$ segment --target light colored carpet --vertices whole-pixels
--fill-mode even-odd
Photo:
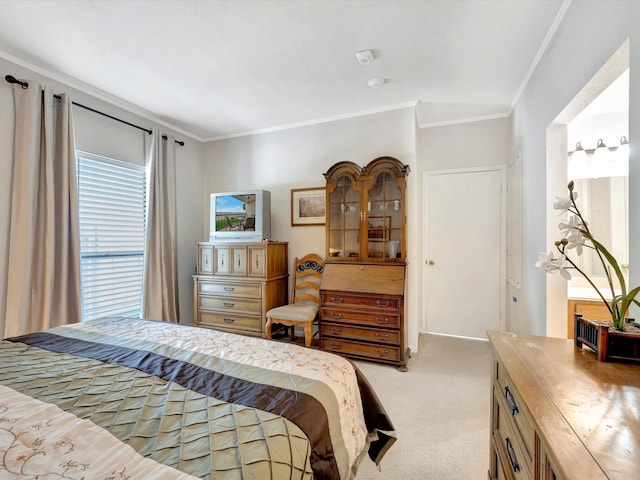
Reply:
[[[358,471],[357,480],[486,480],[489,460],[490,386],[490,346],[488,342],[468,340],[427,334],[421,336],[420,353],[412,355],[408,363],[409,372],[398,372],[395,367],[360,361],[356,362],[375,389],[394,425],[398,439],[381,461],[381,472],[368,457],[364,459]]]

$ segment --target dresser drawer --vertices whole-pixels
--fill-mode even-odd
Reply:
[[[344,309],[321,307],[321,315],[323,322],[333,322],[357,324],[365,326],[377,327],[400,328],[400,315],[396,313],[377,312],[352,311]]]
[[[216,282],[198,281],[198,293],[201,294],[224,295],[229,296],[238,296],[260,298],[261,294],[261,284],[244,284],[229,282]]]
[[[225,310],[231,312],[239,312],[253,314],[261,314],[261,303],[259,299],[247,299],[240,297],[236,298],[232,297],[204,296],[200,295],[198,298],[198,308],[208,309]]]
[[[371,295],[365,296],[354,295],[342,292],[327,292],[322,294],[322,304],[333,307],[342,306],[348,306],[374,308],[377,310],[390,310],[397,311],[400,309],[401,299],[397,297],[388,297]]]
[[[321,350],[330,351],[340,354],[364,357],[379,361],[389,361],[396,362],[400,360],[400,349],[396,347],[385,345],[379,345],[363,344],[356,342],[339,339],[327,338],[321,338]]]
[[[514,425],[515,434],[518,434],[527,454],[530,459],[534,457],[535,451],[535,430],[534,423],[530,414],[509,376],[501,363],[497,361],[496,368],[495,393],[501,400]]]
[[[493,431],[496,447],[499,451],[502,459],[504,468],[512,473],[515,479],[532,479],[532,459],[526,452],[521,436],[517,431],[509,409],[500,393],[494,390],[493,400],[494,404],[494,420]]]
[[[400,334],[398,330],[386,330],[365,328],[341,324],[322,323],[321,328],[321,336],[326,337],[332,337],[352,339],[369,341],[394,345],[400,345]]]
[[[252,316],[233,313],[226,313],[202,311],[198,311],[198,316],[199,318],[198,325],[214,327],[216,328],[221,327],[236,330],[248,330],[260,332],[262,324],[262,318],[259,316]]]

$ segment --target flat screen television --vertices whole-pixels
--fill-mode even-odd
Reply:
[[[233,192],[212,193],[210,200],[210,241],[260,241],[270,238],[270,192],[262,190],[253,190]]]

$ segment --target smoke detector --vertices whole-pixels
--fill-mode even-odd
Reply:
[[[374,58],[372,50],[368,49],[367,50],[363,50],[356,53],[356,57],[360,65],[367,65],[373,62]]]

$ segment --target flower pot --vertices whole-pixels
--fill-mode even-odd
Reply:
[[[599,361],[605,362],[610,361],[615,361],[627,363],[640,363],[640,329],[633,325],[628,325],[628,330],[623,332],[613,329],[608,322],[599,322],[590,320],[582,317],[582,314],[574,314],[575,340],[575,345],[578,347],[585,345],[595,352]]]

